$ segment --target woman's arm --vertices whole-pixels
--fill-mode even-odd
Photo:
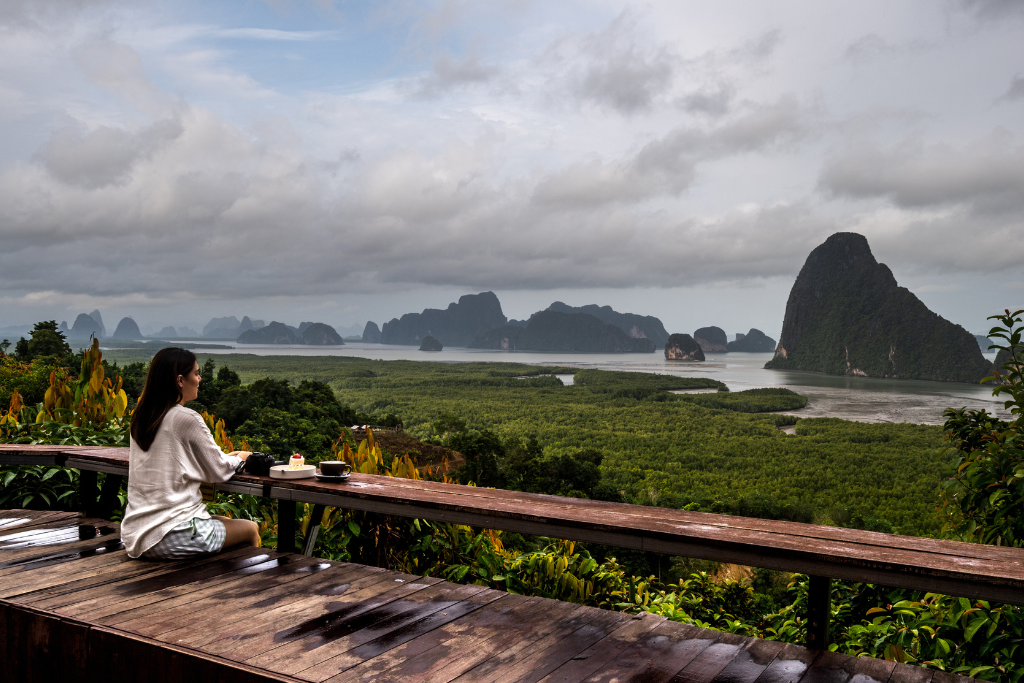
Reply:
[[[241,452],[236,451],[226,455],[216,443],[208,427],[199,414],[190,410],[190,426],[186,440],[186,450],[190,452],[194,465],[199,471],[201,480],[214,483],[227,481],[234,475],[238,466],[242,461]],[[244,452],[246,458],[250,453]]]

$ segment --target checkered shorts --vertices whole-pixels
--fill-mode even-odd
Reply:
[[[197,555],[221,552],[225,541],[226,531],[224,523],[214,519],[193,518],[174,527],[154,546],[144,552],[143,556],[150,559],[169,560],[185,559]]]

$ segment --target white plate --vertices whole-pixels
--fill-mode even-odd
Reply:
[[[317,468],[313,465],[304,465],[299,469],[294,470],[288,465],[279,465],[270,467],[270,477],[281,479],[299,479],[312,478],[315,474]]]

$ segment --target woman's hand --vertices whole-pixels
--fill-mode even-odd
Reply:
[[[227,455],[238,457],[243,461],[247,459],[247,457],[253,452],[247,451],[233,451]]]

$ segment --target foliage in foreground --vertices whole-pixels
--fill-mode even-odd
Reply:
[[[1024,345],[1022,341],[1022,309],[1013,313],[1007,310],[1004,315],[992,317],[1002,324],[991,329],[989,336],[1002,342],[995,344],[1005,362],[990,379],[1000,382],[993,389],[994,395],[1007,397],[1004,406],[1010,413],[1012,420],[1003,421],[983,410],[947,410],[946,436],[956,450],[955,475],[943,485],[943,507],[946,535],[964,540],[996,545],[1024,547],[1024,518],[1021,514],[1024,504]]]

